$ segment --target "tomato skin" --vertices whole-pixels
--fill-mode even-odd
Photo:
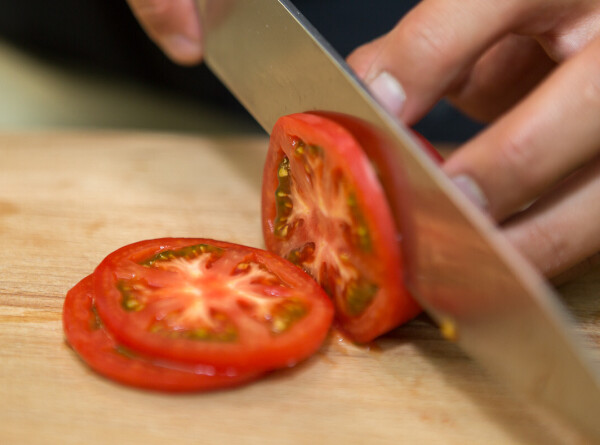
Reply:
[[[263,235],[268,249],[282,256],[293,256],[303,244],[310,243],[326,246],[321,251],[338,249],[344,252],[352,251],[352,261],[357,262],[360,275],[366,277],[376,290],[367,308],[359,313],[351,313],[350,306],[334,295],[337,322],[345,333],[356,342],[364,343],[413,318],[420,312],[420,308],[405,289],[402,277],[402,260],[394,221],[383,190],[369,161],[354,137],[343,127],[330,119],[314,114],[296,114],[280,118],[273,129],[263,175],[262,202]],[[306,191],[311,188],[301,184],[327,183],[327,176],[333,175],[335,171],[340,171],[341,182],[349,183],[362,222],[354,221],[354,230],[368,231],[373,251],[367,254],[354,246],[344,245],[334,231],[326,228],[333,226],[327,217],[320,218],[313,215],[327,215],[327,209],[310,202],[310,192],[301,192],[303,186]],[[281,215],[282,204],[277,201],[276,193],[284,193],[277,189],[283,187],[277,172],[288,159],[291,174],[299,190],[292,199],[296,204],[310,207],[296,220],[302,220],[302,224],[290,225],[295,231],[290,235],[283,236],[277,222],[294,216],[294,211],[289,215]],[[300,160],[294,155],[298,139],[307,145],[321,147],[323,154],[323,175],[303,173]],[[308,266],[304,263],[304,267],[312,267],[311,274],[326,287],[338,279],[319,272],[319,264]],[[328,185],[313,193],[327,200],[336,193],[335,185]],[[330,207],[343,205],[333,200]]]
[[[89,366],[98,373],[123,384],[146,389],[171,392],[204,391],[227,388],[246,383],[261,376],[262,372],[240,372],[232,368],[226,373],[218,373],[212,366],[194,365],[162,361],[140,355],[131,351],[124,351],[114,338],[102,325],[93,308],[93,276],[89,275],[76,284],[67,294],[63,308],[63,327],[68,343]]]
[[[187,238],[164,238],[138,242],[121,248],[106,257],[94,273],[94,287],[96,307],[107,327],[120,344],[151,356],[183,363],[208,363],[221,372],[231,367],[241,371],[264,371],[293,365],[313,354],[325,339],[333,317],[333,306],[322,290],[310,277],[287,261],[269,252],[216,240]],[[177,316],[186,313],[188,303],[194,304],[199,302],[173,290],[173,298],[167,297],[165,306],[161,296],[156,302],[141,310],[127,311],[123,305],[124,297],[117,284],[125,280],[139,280],[146,288],[159,290],[189,276],[185,272],[154,269],[140,264],[159,254],[188,248],[200,245],[206,245],[223,253],[207,269],[203,269],[200,278],[207,276],[206,292],[215,294],[203,301],[225,302],[228,297],[222,290],[228,286],[227,281],[243,275],[234,275],[235,267],[248,259],[257,270],[272,273],[274,283],[247,284],[261,295],[298,303],[307,313],[283,332],[276,335],[264,329],[265,321],[275,320],[275,312],[266,314],[265,319],[253,320],[246,313],[252,310],[252,301],[246,304],[242,294],[241,304],[234,305],[230,313],[209,313],[214,319],[223,318],[235,328],[235,335],[218,339],[210,337],[202,340],[184,336],[187,320],[164,333],[151,329],[151,324],[169,319],[168,310]],[[294,306],[288,313],[294,314]]]

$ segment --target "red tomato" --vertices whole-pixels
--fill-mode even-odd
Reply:
[[[223,372],[232,367],[239,370],[267,370],[292,365],[314,353],[324,340],[333,317],[333,307],[322,289],[306,274],[285,260],[266,251],[219,241],[204,239],[167,238],[138,242],[113,252],[99,265],[94,274],[95,302],[99,314],[106,326],[120,344],[150,356],[186,363],[206,363]]]
[[[267,248],[303,268],[319,282],[334,301],[337,319],[342,329],[356,342],[367,342],[417,315],[421,310],[403,286],[402,261],[395,224],[383,190],[372,166],[355,138],[342,126],[330,119],[315,114],[297,114],[279,118],[273,130],[263,175],[262,204],[263,232]]]
[[[379,180],[384,190],[395,220],[397,233],[402,235],[402,224],[405,219],[405,209],[411,205],[407,201],[404,191],[406,186],[402,166],[398,164],[395,146],[395,141],[391,141],[372,125],[365,121],[345,114],[329,112],[312,112],[316,114],[331,120],[344,127],[356,140],[374,166]],[[423,151],[428,154],[435,163],[442,164],[443,159],[440,153],[434,148],[432,144],[416,131],[412,130],[413,134]]]
[[[118,344],[105,328],[93,304],[93,279],[91,275],[82,280],[67,293],[63,310],[63,323],[67,341],[80,356],[92,369],[105,376],[125,384],[143,388],[176,392],[180,391],[209,390],[235,386],[259,377],[261,372],[236,372],[232,369],[227,373],[218,373],[214,367],[205,365],[192,365],[172,362],[145,357]]]

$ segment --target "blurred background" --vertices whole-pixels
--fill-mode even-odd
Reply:
[[[146,36],[132,15],[125,0],[0,0],[0,129],[71,128],[101,128],[210,133],[261,133],[261,129],[205,67],[180,67],[169,61]],[[342,56],[347,56],[355,47],[388,31],[414,4],[415,0],[295,0],[295,4]],[[432,141],[462,142],[481,129],[480,125],[463,116],[446,103],[442,101],[416,128]]]

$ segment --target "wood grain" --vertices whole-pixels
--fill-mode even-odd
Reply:
[[[433,323],[425,315],[387,335],[370,348],[353,347],[333,335],[316,356],[296,368],[278,372],[257,383],[234,390],[204,394],[172,395],[141,391],[114,384],[92,373],[63,342],[61,311],[65,292],[92,269],[106,254],[125,244],[143,239],[170,236],[212,237],[262,248],[260,228],[260,186],[262,167],[267,142],[265,138],[225,139],[142,133],[80,133],[2,134],[0,142],[0,444],[97,444],[114,443],[140,444],[257,443],[266,444],[467,443],[562,443],[573,438],[570,432],[544,419],[490,378],[455,345],[442,339]],[[566,303],[570,307],[591,346],[600,350],[600,271],[594,271],[560,290]]]

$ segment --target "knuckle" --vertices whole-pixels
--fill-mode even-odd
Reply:
[[[536,183],[535,167],[537,163],[535,157],[535,150],[532,149],[534,142],[533,136],[525,129],[509,132],[503,139],[498,152],[500,158],[498,167],[501,172],[510,178],[515,187],[523,187],[528,188]]]
[[[567,14],[557,21],[553,27],[539,35],[537,39],[550,57],[555,61],[560,63],[575,56],[583,51],[590,45],[598,44],[598,40],[600,36],[600,27],[598,23],[594,23],[588,19],[593,15],[590,11],[586,11],[585,13],[574,11],[574,15]],[[593,14],[598,15],[600,9],[596,6],[596,10]],[[533,32],[529,34],[537,34]]]
[[[438,31],[437,27],[431,24],[431,21],[422,21],[417,19],[405,23],[401,30],[403,37],[402,41],[409,42],[414,51],[425,60],[444,60],[447,55],[446,46],[447,39],[444,38],[443,34]]]
[[[542,46],[551,59],[557,62],[562,62],[571,57],[579,51],[580,47],[580,42],[576,41],[569,36],[565,37],[554,34],[544,34],[538,38]]]

